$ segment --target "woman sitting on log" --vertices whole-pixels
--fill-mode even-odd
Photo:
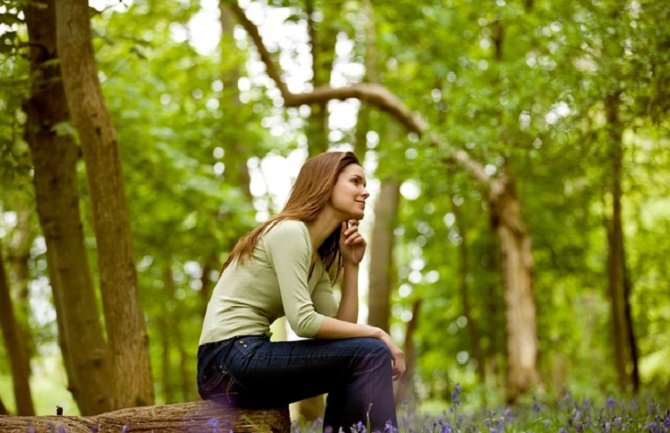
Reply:
[[[350,152],[327,152],[307,160],[301,169],[284,209],[277,215],[244,236],[234,248],[213,291],[204,320],[198,351],[198,389],[201,397],[240,407],[276,407],[328,392],[323,431],[346,431],[357,423],[369,424],[372,431],[388,431],[398,428],[391,381],[403,374],[405,369],[404,354],[387,333],[379,328],[356,323],[358,315],[358,270],[366,248],[366,242],[358,231],[358,224],[364,215],[365,203],[368,196],[365,173],[355,155]],[[308,339],[285,342],[270,342],[270,324],[284,314],[295,334]],[[342,276],[342,294],[339,307],[334,297],[331,283]]]

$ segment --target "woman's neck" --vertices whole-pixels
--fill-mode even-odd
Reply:
[[[326,239],[342,222],[334,215],[334,212],[327,206],[314,221],[306,223],[312,243],[313,249],[313,255],[317,254],[318,250]]]

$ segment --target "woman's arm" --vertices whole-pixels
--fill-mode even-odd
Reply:
[[[356,323],[358,319],[358,310],[359,306],[358,299],[358,278],[359,264],[345,263],[344,266],[342,285],[342,296],[336,318],[343,321],[354,323]]]
[[[377,338],[383,341],[389,349],[393,360],[393,375],[395,380],[405,372],[405,362],[404,353],[385,331],[379,328],[364,324],[357,324],[329,317],[325,317],[319,330],[315,336],[316,338],[331,339],[339,339],[359,337],[366,337]]]

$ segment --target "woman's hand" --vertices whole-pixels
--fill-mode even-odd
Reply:
[[[365,252],[367,244],[364,238],[360,234],[358,230],[359,221],[355,219],[352,219],[347,222],[342,222],[341,233],[339,241],[340,252],[345,264],[349,264],[358,265],[361,261]]]
[[[404,353],[395,342],[389,335],[389,334],[380,329],[382,332],[380,339],[386,344],[390,351],[392,356],[393,380],[397,380],[404,374],[406,369],[405,362],[405,357]]]

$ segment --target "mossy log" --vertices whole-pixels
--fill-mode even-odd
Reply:
[[[171,433],[226,433],[230,432],[241,433],[290,433],[290,421],[288,407],[275,409],[249,409],[231,408],[209,401],[200,401],[187,403],[129,408],[87,417],[69,416],[0,416],[0,432],[5,433],[125,433],[140,432]]]

